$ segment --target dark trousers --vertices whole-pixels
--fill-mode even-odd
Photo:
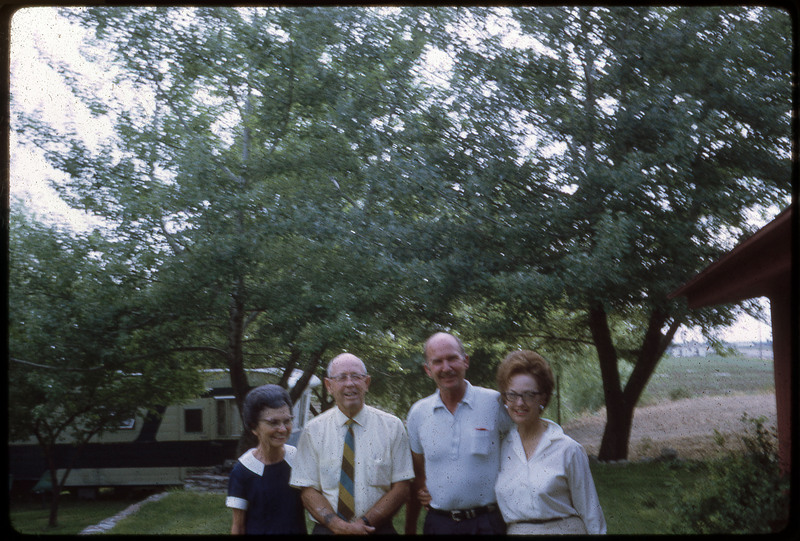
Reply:
[[[504,535],[506,532],[506,526],[499,510],[488,512],[473,518],[457,521],[448,516],[438,513],[428,512],[424,521],[423,532],[424,535],[458,534],[469,535]]]

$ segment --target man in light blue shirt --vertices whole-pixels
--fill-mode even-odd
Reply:
[[[423,534],[505,534],[505,525],[496,503],[494,488],[499,470],[501,438],[513,425],[501,403],[497,391],[471,385],[465,378],[470,362],[460,341],[454,336],[446,333],[435,333],[425,344],[425,370],[438,386],[436,392],[414,404],[408,414],[407,424],[415,475],[411,496],[407,505],[405,534],[415,534],[421,501],[428,509],[423,529]]]

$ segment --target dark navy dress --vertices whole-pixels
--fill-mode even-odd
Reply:
[[[246,510],[246,534],[307,534],[304,513],[299,490],[289,486],[291,467],[296,449],[286,444],[284,461],[267,466],[253,456],[254,449],[250,449],[239,458],[230,475],[226,506],[233,508]]]

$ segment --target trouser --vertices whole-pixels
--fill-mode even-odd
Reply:
[[[492,511],[486,512],[472,518],[460,520],[456,520],[445,514],[436,513],[429,510],[424,521],[423,532],[424,535],[456,534],[471,535],[501,535],[506,533],[506,527],[499,509],[495,509]]]

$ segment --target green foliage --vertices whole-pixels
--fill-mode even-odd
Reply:
[[[708,463],[707,482],[681,493],[676,502],[676,519],[672,527],[674,533],[683,534],[759,534],[780,532],[786,525],[789,517],[789,478],[780,474],[774,430],[764,427],[765,418],[750,418],[745,415],[742,420],[752,425],[747,434],[742,437],[744,452],[721,456]]]
[[[563,359],[556,369],[561,381],[560,387],[562,398],[562,422],[571,417],[577,416],[585,412],[594,412],[600,409],[605,403],[603,394],[602,379],[597,367],[596,360],[590,355],[580,357],[574,357],[570,359]]]
[[[689,398],[692,396],[689,390],[685,388],[681,387],[677,387],[669,390],[669,398],[674,401]]]
[[[198,391],[200,382],[196,370],[174,357],[163,356],[142,334],[150,317],[144,308],[141,275],[129,270],[125,250],[95,234],[75,234],[42,225],[27,215],[15,202],[9,236],[9,362],[8,370],[9,436],[11,441],[32,439],[40,445],[53,475],[56,444],[68,441],[79,449],[95,435],[118,428],[121,421],[185,398]],[[56,495],[64,483],[72,464],[58,464],[67,471],[60,479],[50,479]],[[51,526],[56,526],[59,497],[51,500]]]
[[[108,228],[97,235],[112,240],[123,257],[103,267],[142,292],[136,317],[149,322],[125,336],[117,347],[150,354],[157,343],[165,359],[179,351],[194,354],[185,363],[229,367],[238,400],[247,390],[244,367],[269,365],[321,375],[325,361],[344,349],[365,355],[376,378],[373,396],[379,404],[406,403],[428,392],[415,359],[427,333],[451,328],[470,344],[475,382],[491,383],[493,369],[508,350],[524,347],[539,350],[555,363],[588,358],[586,346],[594,347],[610,418],[628,417],[680,323],[697,324],[706,332],[735,318],[729,305],[693,311],[667,295],[729,248],[732,240],[752,232],[745,221],[750,208],[785,204],[790,193],[791,19],[781,10],[756,7],[582,7],[492,8],[355,7],[173,8],[103,6],[63,12],[90,33],[83,50],[112,74],[115,84],[137,96],[124,103],[86,87],[78,74],[62,70],[72,91],[97,115],[111,120],[115,135],[94,147],[80,133],[61,133],[36,115],[15,115],[14,127],[70,178],[56,188],[67,203],[107,219]],[[453,62],[434,77],[427,75],[426,57],[442,53]],[[576,391],[596,402],[596,379]],[[414,388],[404,393],[395,382],[407,379]],[[95,317],[110,321],[101,301]],[[608,453],[623,455],[626,441]]]

